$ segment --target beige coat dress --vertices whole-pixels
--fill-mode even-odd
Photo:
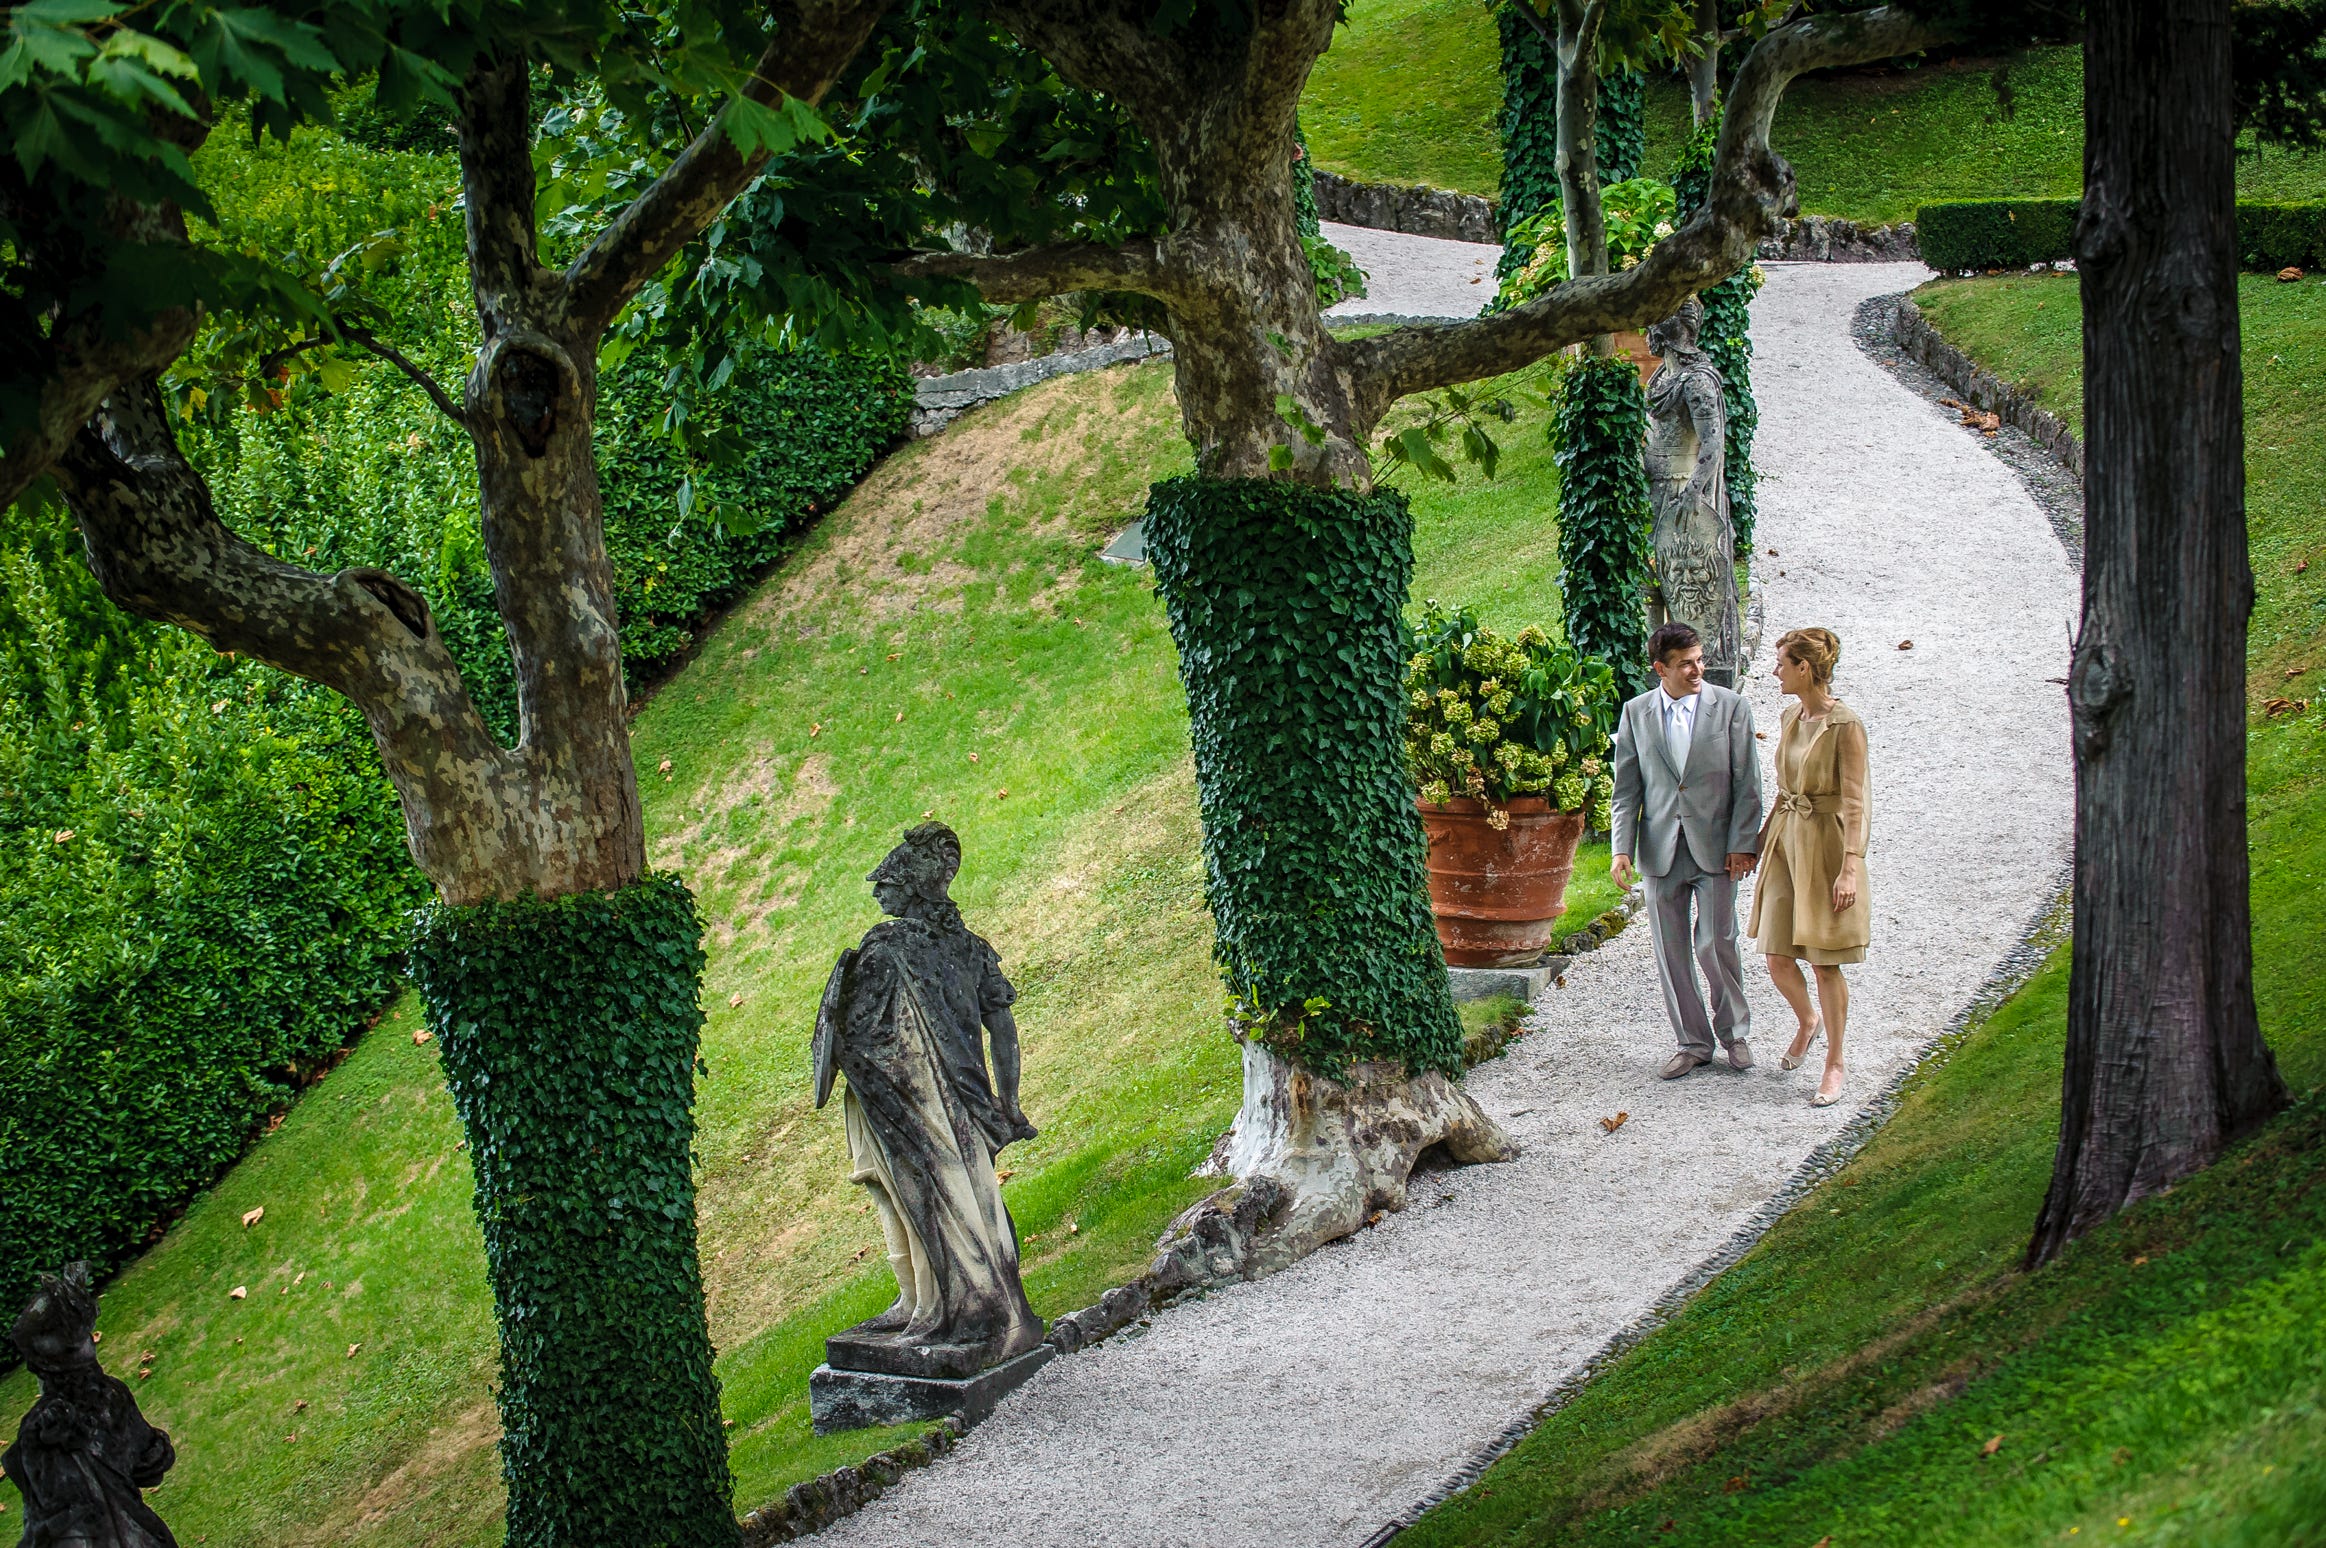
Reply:
[[[1762,831],[1761,864],[1749,931],[1763,955],[1789,957],[1827,966],[1862,962],[1870,936],[1870,882],[1864,861],[1870,826],[1867,736],[1862,719],[1837,700],[1820,720],[1805,724],[1797,702],[1784,711],[1776,756],[1777,796]],[[1849,910],[1835,912],[1831,894],[1846,854],[1859,857],[1857,898]]]

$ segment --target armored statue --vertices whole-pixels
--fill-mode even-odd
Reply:
[[[1021,1285],[1015,1226],[1003,1202],[992,1160],[1004,1146],[1037,1133],[1018,1105],[1019,1053],[1011,987],[990,944],[967,928],[948,891],[961,859],[959,839],[944,823],[916,826],[867,878],[886,918],[840,957],[827,983],[814,1034],[816,1105],[827,1103],[836,1073],[847,1078],[842,1108],[855,1181],[865,1187],[879,1217],[900,1293],[890,1309],[827,1340],[827,1359],[833,1369],[941,1379],[962,1379],[1033,1349],[1045,1336]],[[991,1032],[992,1080],[988,1078],[985,1035]]]
[[[42,1274],[38,1289],[14,1325],[13,1341],[42,1390],[0,1463],[23,1497],[26,1519],[22,1544],[29,1548],[177,1548],[173,1534],[144,1501],[140,1490],[158,1485],[176,1460],[168,1435],[146,1423],[128,1386],[99,1366],[93,1333],[98,1309],[87,1264],[75,1262],[59,1274]]]
[[[1669,620],[1691,624],[1704,640],[1705,679],[1734,689],[1741,666],[1741,628],[1734,565],[1734,530],[1724,478],[1725,416],[1722,376],[1698,343],[1703,307],[1691,296],[1674,315],[1648,328],[1648,346],[1663,359],[1647,385],[1649,412],[1646,459],[1653,511],[1653,544],[1658,585],[1650,600],[1650,627]]]

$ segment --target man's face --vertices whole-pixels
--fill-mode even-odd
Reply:
[[[1654,664],[1654,670],[1667,694],[1674,698],[1683,698],[1699,692],[1703,676],[1703,650],[1701,644],[1668,653]]]
[[[901,917],[909,900],[910,894],[908,889],[901,881],[876,875],[870,879],[876,901],[886,915]]]

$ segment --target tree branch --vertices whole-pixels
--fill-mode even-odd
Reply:
[[[626,207],[565,272],[570,319],[592,339],[605,328],[634,294],[748,187],[769,159],[763,150],[747,156],[737,149],[728,124],[731,109],[722,109],[641,196]],[[764,106],[788,97],[819,103],[862,46],[891,0],[787,0],[775,6],[776,37],[759,59],[741,96]]]
[[[262,378],[269,377],[286,361],[310,349],[345,340],[354,343],[397,368],[423,389],[438,408],[464,430],[469,429],[466,411],[427,371],[366,329],[340,324],[336,335],[319,335],[287,345],[264,356],[259,363],[258,373]]]
[[[1079,290],[1129,291],[1168,300],[1180,290],[1151,240],[1140,239],[1114,249],[1095,243],[1062,243],[991,256],[954,252],[923,252],[892,266],[892,272],[909,285],[917,279],[946,278],[966,280],[989,302],[1008,303],[1039,299]]]
[[[1633,268],[1616,274],[1574,279],[1510,311],[1462,323],[1410,326],[1342,346],[1353,398],[1366,431],[1402,396],[1520,369],[1573,342],[1667,317],[1685,299],[1750,263],[1757,245],[1796,207],[1791,170],[1768,147],[1769,127],[1787,84],[1802,72],[1911,53],[1947,41],[1945,31],[1895,5],[1867,11],[1819,15],[1773,31],[1763,38],[1738,73],[1728,99],[1706,208]]]
[[[101,316],[84,316],[60,326],[50,338],[33,419],[8,442],[0,462],[0,507],[14,501],[37,479],[50,471],[104,400],[123,383],[162,371],[190,345],[197,327],[193,311],[173,308],[124,338],[109,337]]]
[[[111,601],[139,617],[188,629],[221,650],[244,654],[330,687],[357,703],[379,739],[390,766],[439,767],[454,759],[490,765],[505,757],[478,714],[421,596],[383,570],[354,569],[327,577],[273,558],[221,524],[206,484],[177,448],[155,378],[150,375],[110,396],[61,457],[54,470],[81,532],[91,568]]]

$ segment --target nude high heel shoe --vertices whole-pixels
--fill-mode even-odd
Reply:
[[[1821,1081],[1820,1090],[1811,1097],[1810,1104],[1814,1107],[1824,1107],[1833,1105],[1840,1100],[1842,1093],[1839,1085],[1831,1092],[1824,1091]]]
[[[1799,1053],[1789,1051],[1780,1058],[1781,1070],[1790,1071],[1798,1068],[1806,1059],[1809,1049],[1813,1047],[1823,1031],[1821,1018],[1813,1022],[1808,1037],[1803,1043]]]

